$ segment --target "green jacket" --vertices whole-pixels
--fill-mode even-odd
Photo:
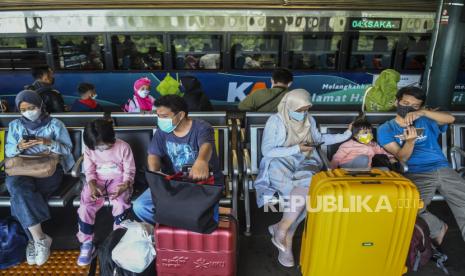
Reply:
[[[272,88],[267,88],[258,90],[249,95],[239,103],[238,108],[242,111],[269,112],[277,112],[277,107],[279,103],[283,97],[288,91],[288,89],[283,87],[274,87]],[[266,103],[263,107],[259,107],[265,103]],[[267,103],[265,102],[270,101]]]
[[[367,112],[384,112],[391,111],[395,109],[395,104],[397,89],[397,84],[400,79],[400,74],[396,71],[391,69],[387,69],[383,71],[375,82],[374,86],[369,87],[366,91],[364,102],[365,106],[364,107]]]

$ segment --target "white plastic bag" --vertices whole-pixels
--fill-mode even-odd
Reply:
[[[145,223],[131,222],[123,222],[122,226],[128,229],[119,242],[112,251],[112,259],[116,264],[122,268],[135,273],[142,273],[152,262],[156,255],[155,249],[152,240],[153,226]]]

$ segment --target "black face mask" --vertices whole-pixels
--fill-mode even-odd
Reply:
[[[397,107],[397,114],[403,118],[405,118],[405,117],[408,113],[417,111],[414,107],[410,106],[406,106],[398,104]]]

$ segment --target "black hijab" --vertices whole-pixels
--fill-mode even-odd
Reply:
[[[44,105],[42,99],[37,92],[30,90],[23,90],[16,96],[15,101],[16,107],[19,112],[20,108],[20,104],[23,102],[26,102],[40,108],[41,114],[39,118],[35,121],[31,121],[23,116],[19,119],[25,127],[30,130],[35,130],[39,128],[48,124],[52,119],[46,111],[45,112]]]

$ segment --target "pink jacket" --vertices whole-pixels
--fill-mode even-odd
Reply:
[[[372,142],[367,145],[360,143],[350,138],[350,140],[340,145],[339,149],[333,157],[331,162],[331,166],[333,169],[337,168],[340,164],[344,164],[351,161],[358,156],[363,155],[368,156],[369,163],[369,167],[371,167],[371,160],[375,154],[384,154],[392,158],[392,155],[387,152],[380,146],[376,142]]]
[[[116,142],[111,149],[101,152],[97,150],[91,150],[86,147],[84,153],[84,161],[83,165],[87,182],[94,180],[100,181],[109,180],[115,180],[124,182],[128,181],[133,184],[136,170],[135,163],[131,148],[125,141],[116,138]]]

